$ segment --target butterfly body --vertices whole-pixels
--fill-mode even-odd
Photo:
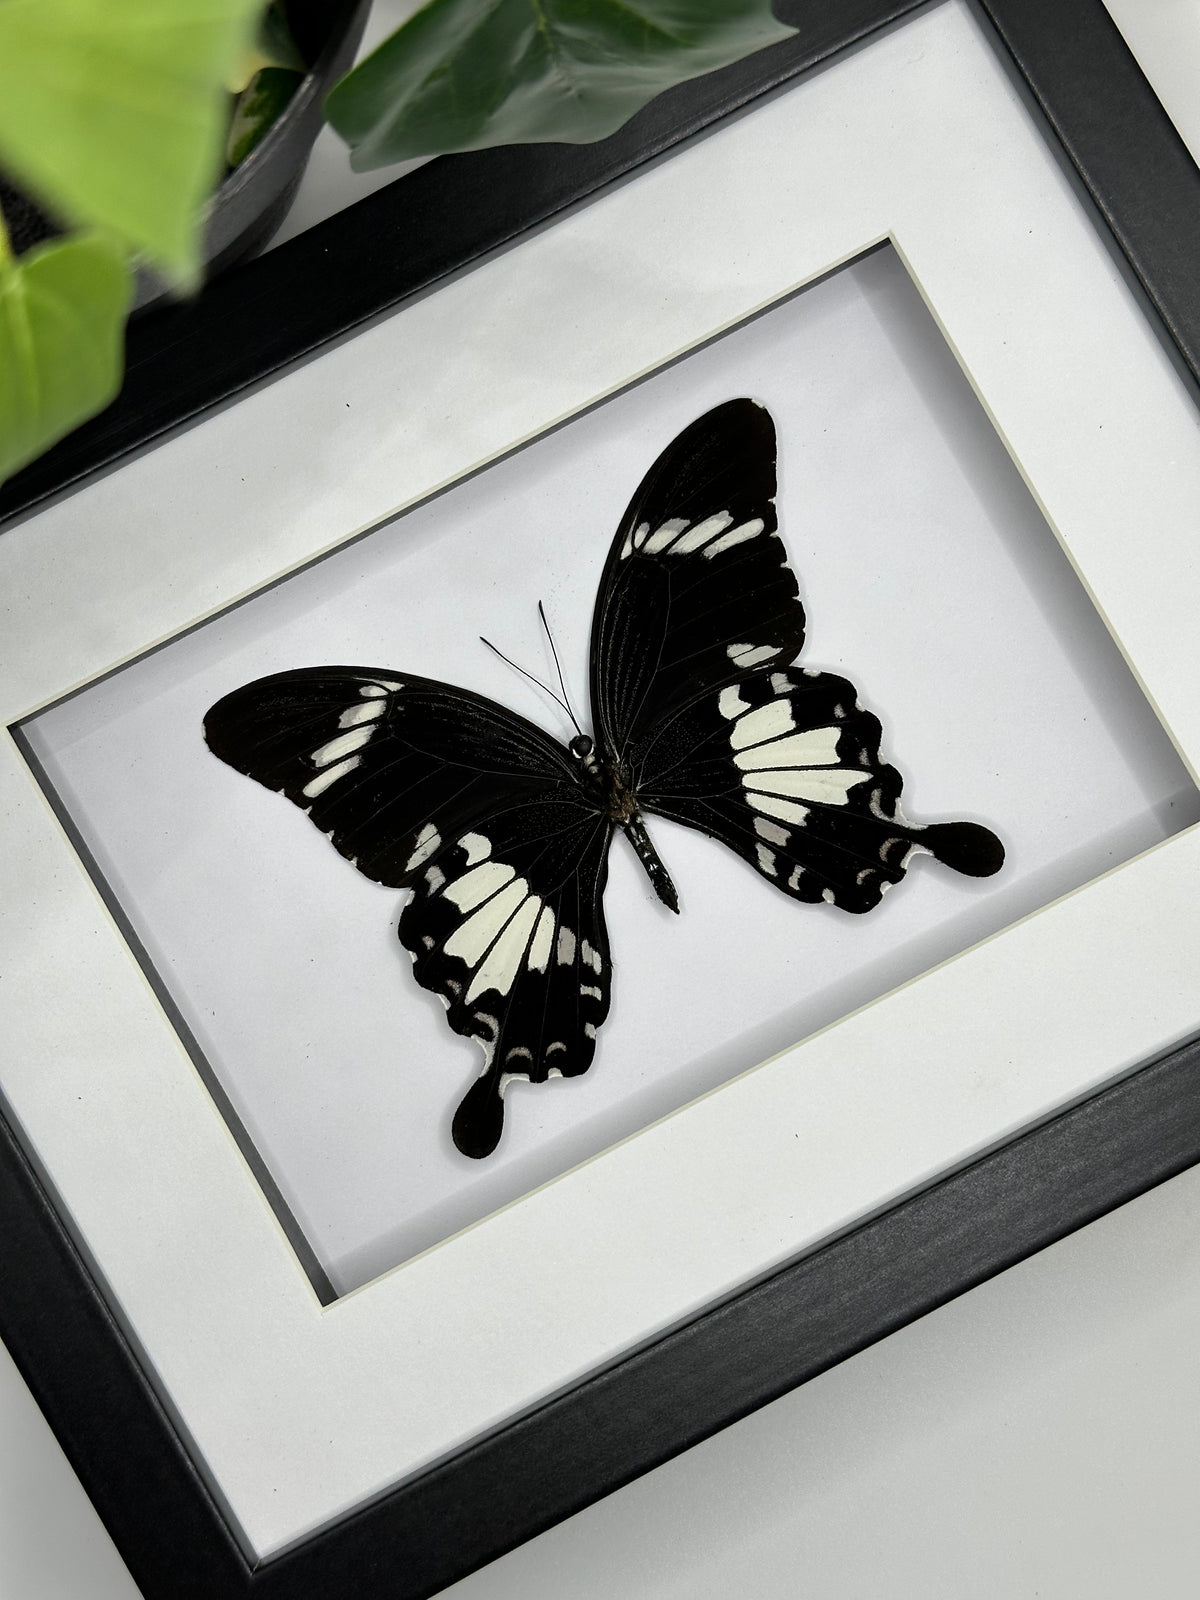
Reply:
[[[768,412],[750,400],[733,400],[701,417],[674,440],[649,470],[618,527],[598,589],[592,628],[591,693],[595,738],[581,733],[565,746],[507,708],[465,689],[389,670],[322,666],[281,673],[238,688],[210,709],[204,732],[215,755],[296,803],[364,876],[411,892],[397,930],[419,984],[440,996],[452,1030],[479,1043],[485,1064],[452,1119],[453,1142],[465,1155],[484,1157],[499,1143],[508,1083],[578,1076],[588,1070],[610,1003],[612,970],[603,907],[609,845],[617,828],[625,832],[662,903],[678,911],[677,891],[646,830],[644,814],[660,815],[702,832],[736,852],[769,883],[793,899],[863,914],[903,877],[914,854],[927,854],[970,876],[998,871],[1005,853],[994,833],[972,822],[912,825],[900,811],[901,776],[880,757],[881,727],[844,678],[793,664],[804,639],[804,613],[775,520],[775,434]]]
[[[678,893],[650,838],[638,808],[636,792],[631,785],[628,769],[618,761],[604,758],[596,752],[595,742],[588,735],[580,734],[569,743],[569,752],[580,764],[583,787],[608,819],[623,829],[644,868],[659,899],[672,911],[678,913]]]

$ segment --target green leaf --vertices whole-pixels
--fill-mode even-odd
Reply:
[[[231,77],[226,80],[226,88],[235,95],[240,94],[260,71],[267,67],[287,68],[304,75],[306,64],[295,41],[281,0],[271,0],[259,19],[255,36]]]
[[[0,0],[0,165],[52,209],[84,224],[95,224],[119,234],[179,280],[192,283],[198,278],[203,205],[219,175],[228,99],[222,86],[246,50],[262,0]]]
[[[255,74],[237,100],[226,139],[225,154],[229,166],[235,167],[241,164],[262,139],[289,103],[303,79],[303,73],[281,67],[264,67]]]
[[[769,0],[431,0],[332,90],[325,107],[330,122],[352,148],[352,167],[360,172],[417,156],[525,142],[587,142],[606,137],[662,90],[685,79],[702,75],[794,33],[772,17]]]
[[[0,237],[0,481],[113,399],[122,382],[124,321],[134,284],[123,248],[100,234],[85,234],[54,241],[15,259],[8,253],[6,240]]]

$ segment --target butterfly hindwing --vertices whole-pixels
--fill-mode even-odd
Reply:
[[[585,1073],[593,1058],[597,1033],[609,1009],[611,967],[602,904],[611,824],[597,812],[557,800],[527,802],[497,815],[450,843],[422,873],[400,918],[399,937],[412,956],[417,980],[442,998],[453,1031],[477,1039],[484,1053],[484,1068],[455,1115],[452,1135],[460,1151],[477,1158],[491,1153],[502,1132],[504,1091],[513,1078],[535,1082]]]
[[[776,525],[775,429],[768,411],[749,399],[737,399],[713,409],[688,427],[664,450],[644,478],[621,521],[601,579],[592,626],[591,687],[593,713],[600,742],[618,759],[650,728],[701,693],[773,661],[791,662],[804,640],[804,614]]]
[[[353,667],[301,669],[260,679],[234,691],[212,707],[204,721],[208,746],[227,763],[298,804],[338,850],[371,879],[395,887],[409,887],[443,842],[469,830],[474,820],[516,800],[578,788],[568,757],[547,734],[513,713],[469,691],[406,674]]]
[[[880,723],[859,704],[853,685],[837,675],[794,667],[754,674],[701,699],[657,727],[630,755],[642,775],[638,801],[648,810],[694,827],[727,844],[777,887],[800,901],[831,903],[848,912],[868,912],[902,876],[914,854],[927,853],[968,876],[990,875],[1003,862],[1003,849],[990,831],[971,823],[910,824],[900,811],[901,775],[880,757]]]
[[[479,1042],[486,1062],[453,1122],[453,1137],[463,1154],[489,1155],[502,1131],[504,1090],[514,1077],[536,1082],[586,1072],[609,1004],[611,966],[601,905],[611,825],[587,798],[566,753],[540,730],[492,702],[451,686],[390,671],[339,667],[288,672],[250,683],[215,704],[205,721],[209,747],[225,761],[300,805],[343,855],[374,881],[414,890],[400,917],[399,936],[412,958],[417,981],[443,998],[452,1029]]]

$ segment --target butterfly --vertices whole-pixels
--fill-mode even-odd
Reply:
[[[717,406],[681,432],[649,468],[618,526],[600,581],[591,632],[590,689],[595,737],[581,732],[565,746],[525,718],[470,690],[390,669],[332,666],[283,672],[240,687],[211,707],[203,727],[209,747],[222,760],[300,806],[339,852],[372,881],[410,891],[397,930],[421,985],[441,996],[453,1032],[479,1041],[484,1065],[453,1116],[452,1139],[464,1156],[485,1158],[500,1142],[508,1083],[578,1076],[589,1069],[610,1004],[612,968],[602,905],[610,844],[618,828],[627,836],[662,903],[677,912],[677,890],[645,827],[646,813],[691,826],[739,854],[776,889],[797,900],[867,913],[922,852],[963,874],[984,877],[1001,868],[1005,850],[993,832],[970,821],[912,824],[900,813],[901,775],[880,757],[881,726],[844,677],[794,664],[804,641],[805,615],[776,525],[776,430],[767,409],[744,397]]]

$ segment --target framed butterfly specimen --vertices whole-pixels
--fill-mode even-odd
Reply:
[[[919,853],[970,876],[990,876],[1004,863],[997,835],[972,821],[911,824],[900,811],[901,775],[880,756],[881,726],[845,678],[794,664],[804,642],[805,614],[776,524],[776,430],[767,409],[744,397],[713,408],[678,435],[650,467],[620,520],[600,582],[592,624],[590,685],[595,737],[580,730],[565,748],[529,721],[476,693],[397,670],[336,666],[285,672],[252,682],[219,700],[204,720],[206,742],[220,759],[295,802],[367,878],[412,892],[398,924],[418,982],[444,1000],[450,1027],[483,1047],[484,1066],[453,1117],[453,1142],[467,1157],[486,1158],[501,1140],[507,1084],[577,1076],[589,1070],[611,1001],[612,965],[602,903],[613,834],[623,831],[663,905],[678,913],[678,892],[646,829],[643,812],[693,827],[736,852],[777,889],[795,899],[861,915],[876,906]]]
[[[0,538],[2,694],[0,1000],[0,1323],[146,1596],[421,1599],[798,1383],[1196,1159],[1196,1052],[1170,1052],[1199,1029],[1196,786],[1200,747],[1193,511],[1200,474],[1194,403],[1164,358],[1160,336],[1195,354],[1196,278],[1173,267],[1200,210],[1150,92],[1114,61],[1104,6],[987,2],[1011,33],[1040,36],[1055,125],[1118,235],[1084,212],[976,8],[845,4],[801,9],[814,73],[673,156],[640,125],[641,174],[588,208],[574,205],[609,155],[561,148],[433,164],[368,203],[340,243],[323,230],[251,265],[238,313],[231,288],[196,304],[195,362],[165,327],[163,365],[199,384],[235,349],[258,390]],[[743,791],[806,811],[806,826],[750,805],[743,850],[652,809],[644,773],[627,786],[680,897],[681,918],[661,906],[626,840],[612,838],[604,914],[618,971],[593,1070],[574,1085],[510,1086],[504,1142],[483,1162],[452,1149],[436,1054],[467,1089],[481,1044],[451,1035],[386,922],[420,909],[425,873],[500,863],[514,874],[476,907],[428,898],[482,943],[474,915],[520,879],[546,904],[555,886],[501,854],[499,805],[439,836],[410,890],[378,887],[317,837],[301,812],[211,756],[199,728],[221,697],[288,667],[361,660],[372,670],[334,683],[290,748],[286,718],[248,717],[246,748],[275,734],[282,775],[322,827],[417,701],[411,669],[539,717],[473,644],[505,599],[546,597],[572,645],[566,681],[585,681],[585,636],[609,539],[655,453],[704,410],[741,393],[768,399],[781,437],[781,528],[809,615],[805,655],[732,663],[727,646],[798,645],[798,633],[729,631],[709,731],[732,809]],[[900,767],[911,813],[991,821],[1010,850],[1002,873],[978,883],[928,861],[866,917],[797,897],[760,867],[758,821],[791,834],[866,826],[885,762]],[[813,721],[737,747],[767,702],[725,720],[718,703],[827,669],[851,681],[888,729],[866,778],[825,810],[741,756],[838,721],[828,701]],[[691,509],[680,543],[721,512],[764,529],[713,554],[630,551],[624,567],[710,574],[770,552],[765,584],[720,590],[718,608],[770,592],[784,557],[768,508],[716,502]],[[864,291],[861,346],[829,305],[843,263],[887,237],[939,348]],[[589,812],[580,759],[539,732],[531,791],[558,784],[578,822]],[[265,1168],[336,1281],[327,1297],[315,1285],[260,1172]],[[462,751],[468,714],[494,733],[521,721],[461,693],[439,748]],[[334,314],[360,332],[273,384],[261,378],[317,345]],[[808,303],[827,361],[776,332]],[[598,696],[581,718],[598,765],[614,753]],[[1131,257],[1166,325],[1130,295],[1109,250]],[[898,373],[895,409],[863,374],[870,350]],[[393,843],[402,874],[433,811]],[[454,852],[468,833],[493,847],[471,864]],[[914,489],[903,517],[882,465]],[[681,756],[703,752],[681,709]],[[783,578],[782,623],[800,610]]]

